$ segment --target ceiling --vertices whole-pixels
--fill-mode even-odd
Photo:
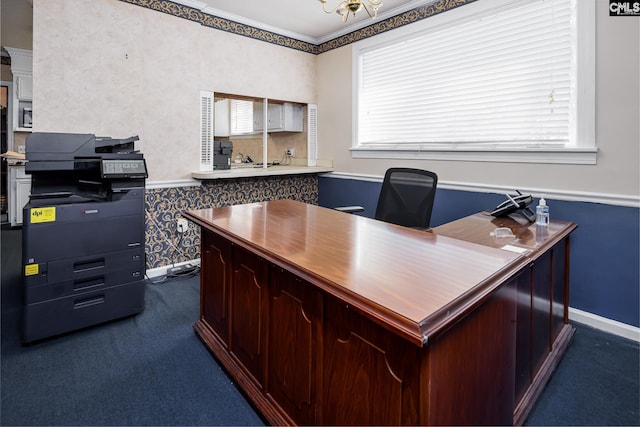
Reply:
[[[172,1],[198,9],[206,13],[238,22],[310,43],[319,44],[369,25],[373,22],[363,8],[355,17],[350,15],[346,23],[342,23],[342,18],[336,13],[327,14],[323,12],[322,5],[319,0],[204,0],[174,0]],[[382,20],[419,6],[434,2],[434,0],[384,0],[383,4],[379,11],[376,21]],[[339,0],[327,0],[327,8],[332,10],[339,4]]]

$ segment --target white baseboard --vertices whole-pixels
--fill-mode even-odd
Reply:
[[[583,311],[569,306],[569,320],[589,326],[636,342],[640,342],[640,328]]]
[[[203,182],[193,179],[188,179],[184,180],[162,181],[147,181],[145,185],[145,189],[152,189],[175,188],[190,187],[197,186],[201,186]]]
[[[167,270],[174,267],[183,265],[190,264],[194,266],[200,266],[200,259],[193,259],[195,260],[186,261],[165,266],[163,266],[147,270],[146,273],[147,277],[151,279],[156,277],[163,276],[167,274]]]

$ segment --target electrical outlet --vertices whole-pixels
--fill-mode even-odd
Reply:
[[[294,148],[290,148],[286,150],[286,155],[288,156],[295,157],[295,150]]]
[[[17,147],[18,149],[18,153],[25,154],[26,152],[26,147],[23,145],[21,145]]]
[[[187,231],[188,227],[188,221],[184,218],[178,218],[176,228],[178,233],[184,233]]]

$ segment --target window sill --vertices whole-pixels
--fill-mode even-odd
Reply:
[[[528,148],[479,148],[467,147],[433,148],[428,149],[420,148],[401,148],[395,147],[381,147],[370,148],[355,147],[350,149],[353,159],[379,159],[442,160],[520,163],[571,164],[593,165],[597,163],[597,148],[544,148],[540,147]]]

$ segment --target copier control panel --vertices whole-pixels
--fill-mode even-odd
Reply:
[[[143,159],[103,159],[101,162],[101,174],[102,178],[148,178],[145,160]]]

